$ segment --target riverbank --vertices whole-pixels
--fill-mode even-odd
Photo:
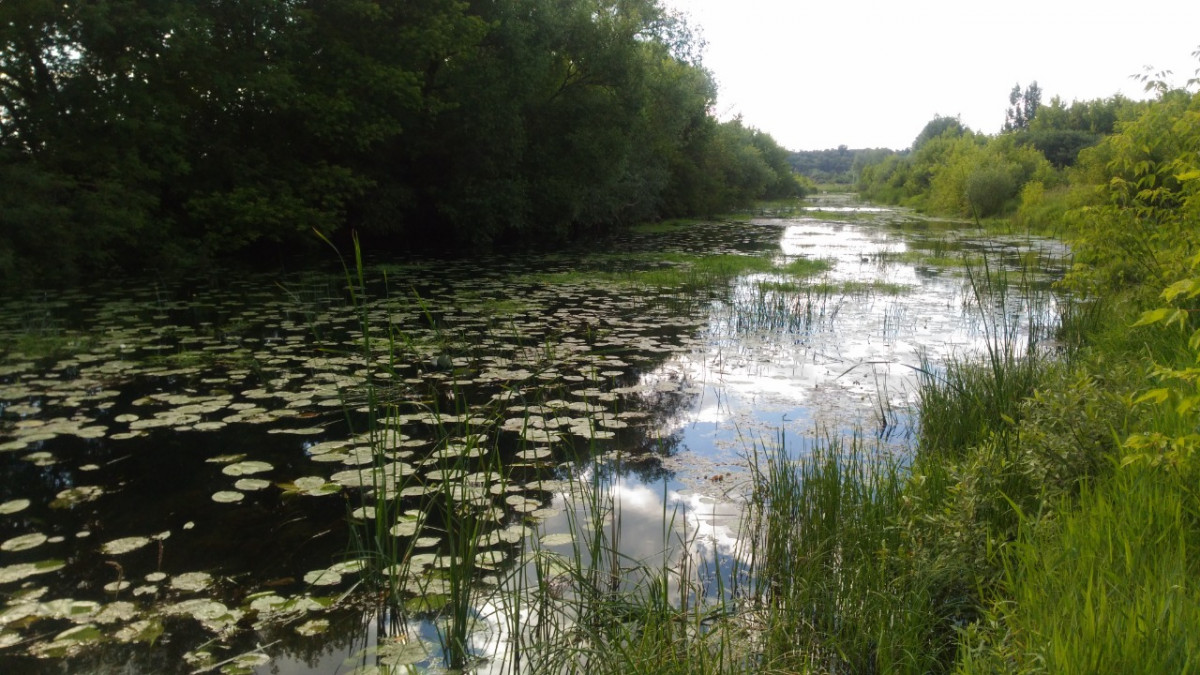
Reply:
[[[489,672],[664,672],[945,671],[964,664],[989,668],[1029,644],[1007,627],[1030,625],[1000,614],[1027,582],[1043,541],[1121,471],[1122,436],[1150,419],[1153,406],[1130,407],[1146,368],[1127,359],[1142,339],[1113,318],[1136,310],[1111,301],[1073,302],[1047,286],[1065,270],[1061,245],[1031,237],[996,236],[842,199],[815,202],[779,218],[730,223],[682,222],[637,233],[612,251],[495,261],[386,264],[340,279],[318,274],[176,297],[167,289],[70,295],[40,307],[52,349],[36,356],[18,339],[5,355],[3,470],[22,479],[3,483],[5,667],[37,670],[45,657],[98,667],[121,660],[146,673],[234,664],[246,669],[436,668],[449,663]],[[28,311],[11,312],[5,335],[19,336]],[[149,649],[165,634],[175,651]]]
[[[917,452],[903,469],[859,439],[832,439],[798,462],[782,458],[777,448],[755,447],[758,462],[751,505],[752,584],[731,604],[695,613],[647,602],[633,623],[612,620],[620,628],[588,633],[590,672],[1193,672],[1200,643],[1200,588],[1196,548],[1200,540],[1200,502],[1195,491],[1195,413],[1171,391],[1149,388],[1162,377],[1162,363],[1190,363],[1197,348],[1187,332],[1136,326],[1142,308],[1116,295],[1065,304],[1053,349],[1018,354],[999,336],[983,359],[951,361],[943,372],[928,372],[921,382]]]

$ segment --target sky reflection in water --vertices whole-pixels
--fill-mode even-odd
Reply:
[[[653,428],[624,429],[619,418],[590,420],[601,459],[569,465],[578,482],[596,487],[592,498],[619,506],[621,552],[629,563],[688,569],[711,588],[715,559],[726,575],[743,552],[738,545],[742,503],[749,481],[746,454],[786,446],[793,457],[805,453],[818,434],[858,434],[879,440],[889,452],[903,452],[911,435],[918,367],[981,353],[996,319],[981,320],[974,292],[955,257],[987,253],[990,265],[1017,269],[1031,247],[1052,260],[1065,259],[1066,249],[1045,240],[988,240],[948,229],[911,231],[889,211],[843,223],[805,217],[698,230],[704,251],[757,250],[777,235],[776,262],[780,265],[802,258],[827,260],[830,269],[804,281],[774,273],[744,275],[679,316],[670,314],[649,292],[578,284],[558,287],[518,280],[512,292],[508,269],[414,267],[414,289],[430,300],[451,299],[432,314],[408,309],[372,309],[372,314],[427,325],[429,335],[455,326],[489,326],[488,310],[509,292],[518,305],[517,318],[491,327],[497,350],[475,374],[484,396],[506,378],[530,378],[538,353],[554,346],[559,360],[542,374],[561,380],[572,407],[538,413],[546,420],[570,419],[576,434],[593,412],[618,405],[653,422]],[[158,366],[158,375],[131,376],[134,383],[95,408],[115,430],[152,421],[147,412],[128,424],[112,413],[155,396],[156,407],[197,406],[195,428],[184,433],[163,429],[123,440],[56,440],[45,467],[5,456],[22,476],[36,470],[53,478],[48,494],[81,480],[75,464],[81,456],[98,460],[91,472],[99,484],[133,466],[173,466],[172,481],[120,489],[95,503],[127,507],[158,493],[179,503],[159,510],[176,536],[164,543],[169,557],[239,576],[254,567],[230,565],[224,549],[242,544],[220,539],[219,523],[264,522],[281,541],[303,540],[304,556],[272,560],[271,577],[301,576],[330,554],[332,526],[321,525],[322,546],[312,547],[314,533],[285,527],[345,519],[332,496],[302,496],[289,502],[273,494],[274,485],[307,478],[324,484],[323,468],[354,464],[354,448],[336,447],[346,428],[329,421],[343,403],[338,388],[355,380],[356,362],[328,353],[319,367],[306,353],[309,328],[334,333],[354,328],[354,319],[328,280],[280,320],[242,336],[242,345],[271,348],[272,361],[226,367],[226,380],[201,380],[201,385],[230,391],[205,398],[174,393],[169,388],[194,386],[185,364]],[[187,303],[158,313],[149,343],[135,320],[120,328],[130,339],[114,348],[132,358],[138,346],[170,354],[193,348],[228,353],[239,346],[220,333],[207,337],[209,318]],[[260,672],[327,672],[377,642],[375,626],[350,612],[336,619],[347,625],[327,642],[298,651],[278,650]],[[245,451],[269,463],[267,491],[246,493],[240,506],[214,505],[208,496],[234,482],[211,455]],[[476,654],[496,656],[486,668],[500,669],[514,610],[501,595],[484,595],[476,610],[483,629],[471,636]],[[1019,350],[1031,316],[1045,324],[1054,313],[1054,299],[1044,292],[1039,298],[984,299],[991,312],[1013,327]],[[518,493],[545,500],[537,537],[569,531],[569,517],[584,518],[572,490],[560,487]],[[396,374],[406,382],[451,381],[469,361],[458,357],[445,372],[430,371],[440,355],[432,341],[415,343],[425,356]],[[281,408],[280,396],[292,425],[315,440],[295,440],[243,424]],[[55,382],[14,371],[7,376],[56,389],[89,364],[86,360]],[[224,438],[199,417],[227,415],[226,406],[239,410]],[[9,401],[7,415],[38,415],[51,393],[40,402]],[[258,376],[252,368],[280,368],[270,390],[246,389]],[[419,454],[433,441],[412,421],[404,429]],[[113,573],[82,539],[96,579],[108,581]],[[67,520],[57,528],[66,534],[114,523],[107,515],[94,524]],[[428,623],[413,621],[408,633],[432,645],[437,637]],[[222,300],[238,317],[248,327],[257,317],[253,308]],[[189,541],[210,542],[205,561],[186,553]],[[333,366],[327,383],[315,382],[303,372]],[[331,465],[307,451],[297,456],[296,445],[330,451]],[[546,549],[567,556],[571,546],[556,542]],[[569,259],[546,264],[546,269],[568,271]],[[112,378],[134,365],[112,362]],[[129,534],[153,535],[140,520]],[[537,617],[521,615],[515,625],[530,627]],[[131,313],[114,306],[103,310],[117,316]],[[160,410],[164,424],[183,424]],[[181,329],[190,315],[200,328]],[[182,524],[194,520],[200,525],[190,534]],[[69,593],[72,579],[55,582]],[[664,522],[676,525],[664,541]]]

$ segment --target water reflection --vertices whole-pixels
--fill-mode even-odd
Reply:
[[[212,662],[265,652],[272,660],[258,672],[342,672],[384,663],[414,658],[410,643],[426,651],[417,663],[434,664],[443,653],[430,613],[381,618],[355,603],[355,576],[326,589],[302,581],[345,555],[346,513],[361,502],[361,472],[375,457],[366,428],[364,376],[377,378],[395,431],[387,459],[405,481],[402,509],[429,510],[431,488],[461,478],[463,500],[496,503],[494,532],[536,531],[506,563],[486,572],[497,591],[479,593],[469,646],[485,671],[512,666],[512,645],[540,626],[538,608],[517,599],[546,581],[529,555],[575,556],[580,535],[603,528],[619,551],[617,587],[639,584],[631,568],[671,569],[669,592],[703,596],[745,556],[737,541],[749,477],[747,455],[767,444],[803,454],[819,428],[841,433],[861,429],[902,450],[910,431],[917,370],[980,351],[999,329],[1023,349],[1032,325],[1050,325],[1054,297],[979,293],[962,264],[987,253],[989,266],[1016,274],[1031,257],[1062,259],[1063,248],[1035,239],[986,240],[973,233],[900,227],[895,213],[859,210],[851,223],[814,218],[703,225],[664,237],[637,235],[615,245],[620,254],[406,264],[388,268],[389,288],[369,288],[372,301],[356,313],[336,275],[289,279],[279,289],[258,279],[174,297],[162,289],[65,295],[34,310],[8,302],[0,324],[5,335],[24,335],[37,311],[54,322],[57,353],[8,353],[0,366],[0,551],[0,670],[30,673],[87,662],[99,670],[123,663],[129,672],[166,672],[212,641]],[[611,282],[603,273],[660,264],[638,253],[664,248],[695,253],[771,251],[780,266],[799,259],[826,260],[828,269],[806,279],[775,272],[748,274],[716,287],[683,291]],[[75,657],[46,661],[26,655],[30,639],[47,641],[77,625],[92,626],[105,645],[65,641],[54,649]],[[509,473],[506,483],[472,483],[492,451]],[[203,570],[217,580],[198,595],[170,585],[175,578]],[[110,555],[104,547],[116,539],[155,536],[139,551]],[[359,350],[362,317],[386,336],[368,355]],[[446,473],[459,452],[476,444],[487,447],[463,473]],[[169,661],[139,637],[157,631],[171,647]],[[323,634],[297,634],[314,616],[330,622]],[[423,546],[444,555],[442,539],[426,533]],[[276,611],[286,603],[311,609],[293,616]],[[113,581],[133,582],[128,590],[105,591]],[[237,504],[213,501],[223,492],[238,495]],[[133,614],[104,622],[126,603]]]

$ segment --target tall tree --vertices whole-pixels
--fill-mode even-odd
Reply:
[[[1041,103],[1041,91],[1035,80],[1022,91],[1020,84],[1016,84],[1009,94],[1010,107],[1006,111],[1006,120],[1002,130],[1008,132],[1026,130],[1036,116]]]

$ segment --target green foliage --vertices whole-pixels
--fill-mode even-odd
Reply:
[[[956,602],[960,644],[957,669],[962,672],[1193,672],[1200,652],[1196,544],[1200,530],[1195,491],[1200,401],[1200,276],[1200,96],[1151,81],[1158,100],[1136,104],[1120,97],[1065,106],[1059,98],[1027,115],[1024,94],[1015,89],[1010,132],[994,138],[930,137],[910,155],[888,157],[861,170],[859,188],[864,194],[961,216],[966,206],[981,213],[1004,213],[1017,201],[1016,224],[1069,235],[1076,259],[1063,284],[1073,297],[1063,308],[1057,362],[993,348],[986,363],[954,363],[945,372],[927,373],[921,389],[920,450],[914,460],[898,526],[910,533],[912,558],[938,562],[918,574],[936,574]]]
[[[864,166],[859,175],[858,189],[866,197],[874,200],[907,205],[940,214],[968,217],[984,217],[1001,214],[1015,207],[1017,194],[1021,186],[1032,179],[1054,184],[1058,181],[1052,167],[1036,149],[1016,143],[1010,135],[991,138],[965,130],[952,118],[937,118],[927,125],[910,153],[885,157],[880,163]],[[944,129],[938,136],[928,136],[939,129]]]
[[[479,3],[459,0],[145,3],[132,0],[77,4],[18,0],[0,5],[0,174],[10,188],[0,200],[0,272],[9,278],[53,270],[59,278],[145,268],[177,269],[235,255],[257,257],[265,250],[293,251],[313,244],[312,230],[343,239],[348,225],[383,246],[485,246],[502,239],[555,240],[662,217],[718,213],[760,198],[794,197],[802,192],[783,150],[768,135],[735,122],[720,124],[709,114],[716,86],[696,58],[698,43],[684,20],[654,0]]]
[[[1191,275],[1167,286],[1160,297],[1169,305],[1145,312],[1134,326],[1149,325],[1167,328],[1177,327],[1178,345],[1171,361],[1159,360],[1150,373],[1160,386],[1142,393],[1135,402],[1152,404],[1156,410],[1156,428],[1129,436],[1125,441],[1125,447],[1129,452],[1124,463],[1166,464],[1192,470],[1197,466],[1195,456],[1200,447],[1200,430],[1195,423],[1200,407],[1200,322],[1195,318],[1200,306],[1200,253],[1191,258]]]
[[[916,152],[929,142],[935,139],[948,136],[957,137],[970,133],[970,129],[964,126],[959,118],[938,115],[925,125],[914,141],[911,147],[912,151]]]
[[[1018,82],[1010,92],[1009,101],[1012,107],[1008,108],[1006,112],[1006,120],[1003,127],[1005,132],[1020,131],[1028,129],[1038,113],[1041,103],[1041,90],[1035,80],[1023,92]]]
[[[1111,160],[1112,149],[1099,147],[1103,138],[1114,133],[1120,123],[1134,119],[1146,106],[1118,96],[1066,105],[1056,96],[1049,105],[1040,105],[1041,92],[1034,83],[1024,90],[1014,88],[1005,133],[994,138],[973,133],[954,118],[937,116],[924,127],[907,155],[874,156],[857,168],[857,190],[866,198],[892,204],[902,204],[944,215],[985,217],[1010,213],[1019,206],[1026,222],[1039,221],[1039,227],[1057,230],[1067,209],[1085,205],[1089,198],[1080,187],[1071,188],[1068,200],[1058,188],[1067,180],[1062,170],[1068,167],[1080,168],[1071,182],[1077,186],[1100,181],[1106,163]],[[1041,184],[1042,193],[1024,191],[1025,186],[1033,180]],[[1038,205],[1036,197],[1046,196],[1053,200],[1052,204]]]
[[[863,166],[879,162],[894,151],[886,149],[850,149],[844,144],[835,149],[808,151],[794,151],[789,154],[788,161],[795,171],[817,183],[838,184],[845,185],[854,183]]]
[[[1138,286],[1144,289],[1157,289],[1185,276],[1191,253],[1200,244],[1197,224],[1200,208],[1200,114],[1200,96],[1174,90],[1144,109],[1136,119],[1122,126],[1122,131],[1082,154],[1081,161],[1091,168],[1083,177],[1096,182],[1097,204],[1081,208],[1069,214],[1079,262],[1069,281],[1076,287]]]
[[[1080,151],[1099,142],[1101,136],[1084,131],[1069,129],[1059,130],[1051,129],[1049,130],[1027,132],[1020,137],[1019,142],[1031,145],[1043,154],[1048,161],[1056,167],[1061,168],[1073,165]]]
[[[1075,293],[1098,299],[1079,304],[1102,308],[1077,314],[1092,326],[1080,348],[1071,348],[1085,377],[1072,385],[1041,388],[1029,403],[1077,398],[1074,415],[1063,411],[1049,418],[1024,417],[1021,445],[1043,446],[1040,463],[1053,470],[1035,482],[1058,487],[1029,504],[1005,492],[1017,508],[1015,538],[999,552],[1002,569],[983,620],[965,630],[959,669],[968,672],[1083,671],[1191,672],[1200,653],[1196,545],[1200,531],[1195,491],[1197,435],[1196,413],[1200,406],[1200,336],[1195,317],[1200,305],[1200,257],[1196,235],[1199,169],[1196,95],[1164,88],[1156,101],[1138,107],[1138,113],[1095,147],[1082,151],[1069,188],[1051,191],[1027,187],[1021,211],[1060,213],[1070,226],[1078,261],[1066,280]]]
[[[1118,122],[1130,120],[1143,105],[1118,94],[1109,98],[1086,101],[1072,101],[1069,107],[1058,96],[1052,97],[1050,104],[1038,107],[1038,115],[1029,123],[1029,131],[1033,133],[1047,131],[1076,131],[1098,136],[1112,135],[1117,129]]]

